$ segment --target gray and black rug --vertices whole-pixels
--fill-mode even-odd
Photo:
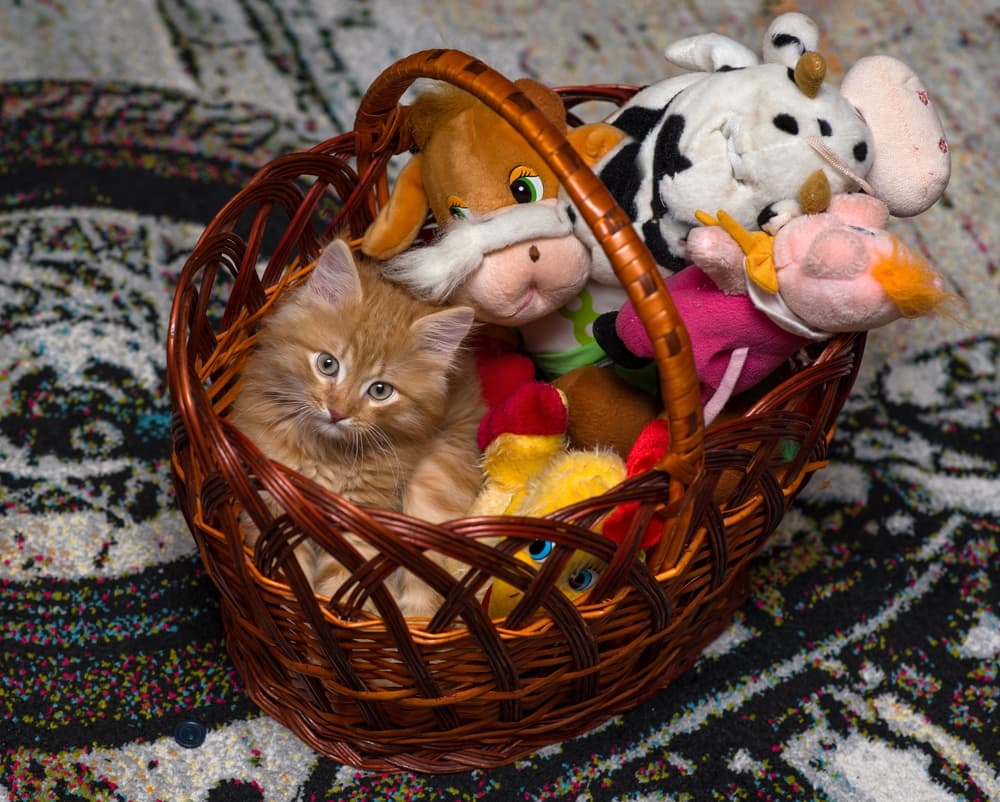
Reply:
[[[256,709],[242,690],[223,647],[215,597],[172,496],[168,460],[169,401],[165,386],[165,323],[177,275],[206,220],[267,160],[350,128],[356,102],[374,76],[401,55],[428,47],[458,46],[512,76],[533,75],[551,84],[652,81],[663,75],[662,46],[688,34],[718,29],[755,48],[775,3],[644,3],[617,10],[602,2],[322,0],[3,0],[0,11],[0,802],[50,800],[277,802],[321,800],[613,800],[617,801],[786,800],[968,802],[1000,799],[1000,437],[998,433],[998,121],[1000,9],[972,2],[803,3],[842,66],[871,52],[893,52],[913,65],[935,93],[951,138],[955,178],[941,204],[900,229],[970,302],[965,320],[899,323],[871,337],[862,374],[842,417],[831,466],[814,479],[756,564],[751,600],[692,670],[645,705],[588,734],[501,769],[440,777],[362,772],[319,756]]]

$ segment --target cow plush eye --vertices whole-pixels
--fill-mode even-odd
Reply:
[[[528,555],[533,561],[542,562],[550,555],[553,549],[553,542],[539,539],[532,542],[528,548]]]
[[[325,376],[334,377],[339,373],[340,365],[339,361],[331,354],[327,352],[319,352],[315,358],[314,363],[318,372]]]
[[[519,204],[536,202],[541,199],[544,189],[542,180],[534,170],[525,166],[520,166],[511,171],[509,178],[509,186],[512,197]]]
[[[451,195],[448,199],[448,206],[450,215],[454,218],[463,219],[469,219],[470,215],[469,210],[462,199],[457,196]]]
[[[377,401],[384,401],[390,399],[395,392],[395,388],[390,384],[385,382],[375,381],[369,387],[367,392],[370,397]]]

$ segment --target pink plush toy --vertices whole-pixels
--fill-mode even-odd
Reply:
[[[793,218],[773,236],[762,232],[747,232],[722,211],[717,220],[701,214],[707,225],[690,231],[687,250],[695,263],[665,280],[674,303],[689,333],[707,422],[713,420],[731,396],[749,388],[769,375],[808,341],[823,340],[838,332],[861,331],[883,326],[899,318],[925,315],[949,298],[940,278],[923,259],[885,229],[889,212],[882,201],[864,194],[834,195],[826,212]],[[606,328],[602,345],[613,356],[627,362],[630,355],[649,359],[654,353],[647,333],[632,304],[626,301],[615,321],[616,341],[609,342]]]

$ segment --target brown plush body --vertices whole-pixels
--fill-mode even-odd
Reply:
[[[436,522],[464,515],[478,491],[481,479],[475,429],[484,412],[473,362],[463,345],[473,323],[473,310],[463,307],[445,308],[413,299],[405,291],[383,279],[365,259],[356,264],[347,244],[337,240],[325,250],[305,285],[292,289],[265,321],[254,353],[248,361],[231,419],[270,459],[283,463],[353,503],[395,510]],[[333,594],[348,574],[341,564],[312,544],[298,548],[296,554],[318,594]],[[426,614],[434,600],[427,586],[398,570],[391,583],[404,614]],[[366,558],[374,555],[373,549],[352,536],[351,540]]]

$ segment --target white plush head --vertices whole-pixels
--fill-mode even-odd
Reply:
[[[764,39],[762,64],[747,48],[715,33],[682,40],[666,50],[667,59],[691,72],[657,82],[642,90],[609,119],[629,136],[602,161],[597,172],[636,227],[660,266],[673,271],[687,263],[686,238],[699,210],[712,214],[723,208],[745,228],[775,230],[797,214],[820,211],[805,204],[802,193],[817,173],[829,184],[823,196],[860,190],[877,195],[898,217],[922,212],[941,195],[948,178],[947,148],[936,112],[927,102],[927,93],[907,66],[887,56],[864,59],[848,72],[840,89],[825,77],[825,62],[815,50],[819,33],[810,18],[797,13],[776,16]],[[600,271],[602,256],[594,253]]]

